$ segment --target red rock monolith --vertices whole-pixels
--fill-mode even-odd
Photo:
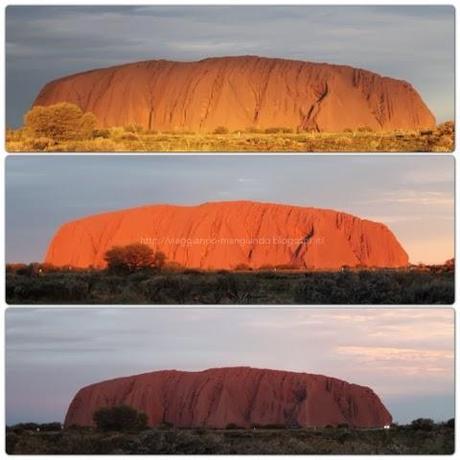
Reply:
[[[210,132],[222,126],[230,130],[281,128],[334,132],[339,132],[347,129],[370,128],[377,131],[410,130],[434,127],[434,117],[415,89],[407,82],[381,76],[372,72],[347,66],[282,59],[263,58],[254,56],[207,58],[197,62],[177,62],[162,60],[145,61],[89,71],[61,78],[46,84],[33,104],[46,106],[61,102],[71,102],[95,114],[100,127],[125,126],[135,124],[149,130]]]
[[[325,269],[337,270],[345,266],[354,267],[403,267],[408,265],[408,256],[394,235],[385,225],[332,210],[247,201],[207,203],[195,206],[154,205],[94,215],[66,223],[60,227],[52,239],[44,261],[56,266],[89,267],[102,268],[106,266],[104,259],[105,252],[115,246],[123,246],[133,243],[143,243],[165,254],[169,263],[173,262],[183,267],[203,269],[233,269],[243,266],[255,269],[282,266],[301,269]]]
[[[323,427],[329,425],[347,424],[352,427],[367,428],[383,427],[391,423],[392,417],[379,398],[370,388],[321,375],[244,367],[233,367],[204,370],[200,372],[188,372],[173,370],[159,371],[101,382],[82,388],[73,399],[65,417],[65,426],[77,425],[84,426],[93,426],[93,415],[99,408],[127,405],[147,414],[150,427],[166,423],[178,427],[197,427],[224,428],[232,426],[244,428],[269,426],[276,427]]]

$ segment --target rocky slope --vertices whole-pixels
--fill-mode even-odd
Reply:
[[[174,262],[184,267],[208,269],[233,269],[241,265],[256,268],[271,266],[288,265],[303,269],[338,269],[343,266],[400,267],[408,265],[408,256],[394,235],[385,225],[331,210],[245,201],[207,203],[193,206],[154,205],[95,215],[66,223],[59,228],[49,246],[45,261],[56,266],[93,267],[105,267],[104,254],[114,246],[122,246],[135,242],[147,244],[155,250],[164,252],[169,262]]]
[[[187,372],[172,370],[154,372],[96,383],[81,389],[72,400],[65,419],[65,426],[77,425],[86,426],[93,425],[93,413],[100,408],[125,404],[147,413],[150,426],[168,423],[178,427],[201,427],[224,428],[233,425],[246,428],[256,426],[276,425],[286,427],[298,427],[335,425],[346,423],[355,427],[382,427],[391,423],[392,417],[378,397],[370,388],[349,383],[333,378],[319,375],[243,367],[211,369],[199,372]]]
[[[123,126],[137,124],[149,130],[209,132],[222,125],[233,131],[254,128],[263,129],[277,127],[334,132],[365,127],[375,130],[408,130],[433,127],[436,123],[434,117],[414,88],[409,83],[351,67],[290,60],[244,56],[205,59],[197,62],[177,62],[162,60],[147,61],[94,70],[65,77],[48,83],[39,93],[33,105],[49,105],[64,101],[78,104],[83,110],[95,113],[101,127]]]

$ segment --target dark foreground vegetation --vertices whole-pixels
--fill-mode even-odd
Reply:
[[[374,132],[371,128],[364,126],[339,132],[326,133],[322,132],[297,130],[281,127],[271,127],[263,130],[253,127],[233,132],[222,126],[209,133],[179,132],[159,132],[155,130],[148,130],[136,125],[97,129],[97,118],[90,112],[83,113],[78,106],[68,103],[60,103],[46,107],[36,106],[25,115],[23,127],[16,130],[8,129],[6,133],[6,149],[10,152],[186,152],[202,151],[221,152],[235,151],[264,152],[270,151],[279,152],[412,152],[450,152],[454,150],[455,127],[452,121],[443,123],[432,129],[413,131],[398,130],[389,132]]]
[[[108,431],[95,428],[42,429],[43,425],[23,424],[7,428],[6,439],[6,450],[10,454],[180,454],[359,454],[454,454],[454,419],[444,423],[435,424],[431,419],[418,419],[408,425],[394,425],[389,429],[378,429],[358,430],[342,427],[291,429],[275,428],[240,429],[231,427],[224,430],[198,429],[176,429],[169,427],[150,428],[139,431]]]
[[[108,270],[70,270],[57,269],[38,264],[7,266],[6,283],[6,300],[10,304],[279,304],[452,304],[454,300],[454,268],[445,266],[413,267],[402,270],[356,270],[344,269],[338,272],[310,272],[269,268],[257,271],[218,271],[214,272],[163,267],[143,269],[130,272],[119,272]]]

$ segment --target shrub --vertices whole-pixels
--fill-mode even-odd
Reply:
[[[102,408],[96,411],[93,416],[94,421],[98,430],[103,431],[120,431],[118,432],[128,431],[139,432],[149,427],[147,423],[148,419],[146,414],[138,411],[130,406],[120,405],[121,406],[108,407]]]
[[[121,140],[126,141],[135,141],[139,140],[139,138],[137,134],[128,132],[120,137]]]
[[[213,131],[213,134],[228,134],[229,130],[226,127],[220,126]]]
[[[337,425],[337,428],[340,429],[347,429],[347,431],[350,427],[348,423],[341,423]]]
[[[95,138],[99,138],[108,139],[111,137],[111,133],[109,129],[105,128],[103,129],[95,129],[93,132],[93,137]]]
[[[45,432],[61,431],[62,430],[62,426],[60,422],[51,422],[49,423],[43,423],[39,425],[39,430]]]
[[[373,129],[371,127],[367,126],[361,126],[363,127],[358,127],[357,131],[361,133],[368,133],[373,132]]]
[[[453,134],[455,130],[455,126],[453,121],[447,121],[438,125],[436,129],[439,134],[444,135],[449,135],[449,136],[453,135]]]
[[[37,150],[42,151],[48,149],[53,143],[52,139],[51,139],[47,137],[37,137],[32,140],[32,144],[31,146],[32,150]]]
[[[232,423],[230,423],[226,425],[225,429],[232,430],[239,430],[243,429],[242,427],[237,425],[238,424]]]
[[[65,102],[45,107],[43,106],[36,106],[26,113],[24,120],[27,131],[36,138],[48,138],[54,140],[60,141],[80,139],[85,139],[91,136],[96,124],[96,117],[90,112],[84,113],[77,105]]]
[[[143,132],[143,128],[141,125],[135,124],[131,124],[129,125],[124,127],[124,131],[128,133],[136,133],[138,134]]]
[[[431,136],[433,134],[433,130],[429,129],[425,130],[421,130],[420,133],[421,136]]]
[[[432,431],[435,425],[433,420],[428,418],[420,418],[413,420],[411,423],[411,427],[414,429],[424,431]]]
[[[278,127],[272,127],[270,128],[266,128],[265,131],[266,134],[287,133],[293,132],[292,131],[292,130],[288,128]]]
[[[451,136],[451,135],[446,134],[442,134],[439,138],[436,144],[436,146],[442,149],[447,149],[445,150],[451,151],[453,148],[453,140]]]
[[[134,243],[123,247],[115,246],[106,252],[104,258],[110,271],[119,272],[132,272],[143,269],[155,267],[155,255],[152,249],[147,245],[140,243]]]

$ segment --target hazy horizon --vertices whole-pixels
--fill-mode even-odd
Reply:
[[[247,366],[327,375],[372,388],[391,412],[396,422],[407,423],[416,418],[426,417],[441,421],[454,417],[454,310],[444,308],[419,309],[357,308],[231,308],[227,309],[193,308],[78,308],[67,307],[58,309],[8,308],[6,316],[6,423],[62,421],[68,405],[79,388],[102,380],[164,369],[196,371],[214,367]]]
[[[291,6],[265,6],[9,6],[6,10],[6,125],[17,128],[39,91],[47,82],[70,74],[115,65],[152,59],[195,60],[211,57],[253,55],[346,65],[365,69],[390,77],[407,81],[413,85],[433,112],[438,122],[454,119],[454,10],[452,6],[389,6]]]
[[[276,156],[238,155],[207,156],[203,155],[141,156],[61,156],[57,157],[9,156],[6,161],[6,261],[10,263],[42,261],[48,244],[59,226],[68,221],[103,212],[160,203],[189,205],[212,201],[251,200],[319,208],[332,209],[386,224],[395,235],[407,252],[412,263],[442,263],[454,256],[454,158],[450,156],[400,156],[396,157],[368,156],[300,156],[281,154]]]

